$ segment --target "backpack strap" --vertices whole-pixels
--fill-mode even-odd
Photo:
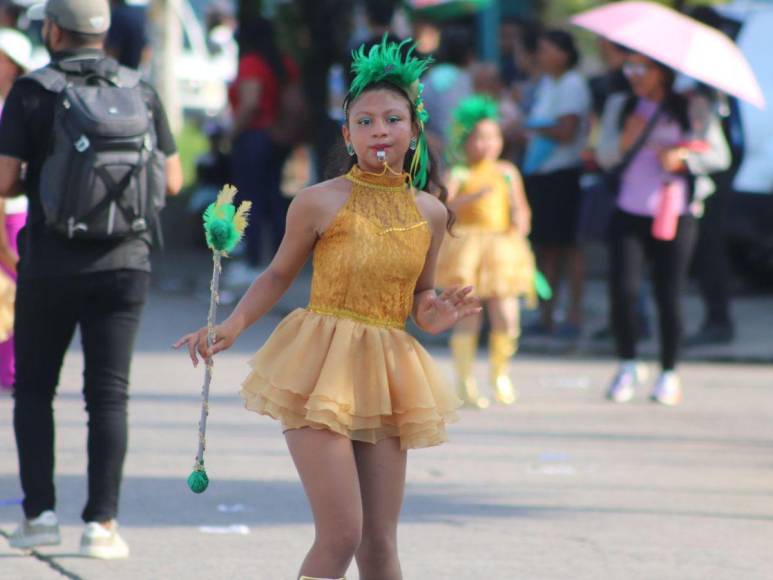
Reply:
[[[51,64],[47,66],[37,69],[24,75],[21,79],[28,79],[38,84],[48,91],[55,93],[61,93],[67,86],[67,81],[65,73],[52,67]]]
[[[106,80],[117,87],[134,88],[138,86],[142,80],[142,76],[140,72],[121,66],[114,60],[109,58],[101,59],[65,60],[50,64],[26,74],[22,77],[37,83],[47,90],[54,93],[61,93],[68,85],[67,75],[88,76],[95,76]]]

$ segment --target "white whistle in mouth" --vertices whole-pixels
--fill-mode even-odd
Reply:
[[[376,152],[376,156],[378,160],[382,162],[386,161],[386,153],[384,150],[380,150]]]

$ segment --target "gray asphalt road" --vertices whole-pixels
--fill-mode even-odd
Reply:
[[[649,403],[644,392],[632,404],[617,407],[602,400],[605,384],[614,368],[612,361],[525,357],[518,359],[512,373],[523,395],[516,407],[463,412],[448,445],[410,453],[407,493],[399,536],[405,579],[730,579],[773,579],[773,368],[762,365],[689,363],[682,369],[687,393],[683,407],[668,410]],[[58,511],[63,524],[63,545],[28,556],[13,550],[0,538],[0,578],[29,579],[62,578],[62,572],[83,579],[292,579],[312,536],[311,518],[276,423],[243,410],[237,392],[246,371],[246,359],[278,319],[269,316],[218,361],[211,405],[207,468],[213,483],[198,497],[187,490],[185,480],[193,464],[202,373],[168,348],[169,342],[205,314],[206,304],[200,295],[166,295],[154,292],[142,329],[133,373],[130,452],[125,472],[120,523],[133,555],[127,562],[100,562],[75,556],[82,525],[78,517],[85,499],[85,415],[80,394],[81,360],[76,346],[68,355],[56,406]],[[0,399],[0,531],[10,534],[20,515],[10,399]],[[450,361],[442,348],[432,349],[450,377]],[[485,361],[481,355],[478,371],[485,378]],[[358,578],[354,567],[347,578]]]

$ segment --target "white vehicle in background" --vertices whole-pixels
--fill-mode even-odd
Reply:
[[[184,115],[202,117],[210,117],[220,115],[227,107],[227,86],[236,76],[238,61],[238,50],[232,32],[223,26],[215,28],[208,39],[202,19],[188,0],[166,0],[173,9],[181,34],[181,44],[174,68],[179,103]],[[39,24],[25,22],[30,28],[28,33],[35,44],[32,56],[33,68],[45,66],[49,61],[49,55],[39,39]],[[148,31],[153,52],[157,54],[160,50],[160,23],[153,24],[154,14],[149,0],[125,0],[130,4],[148,7]],[[25,9],[43,0],[13,0],[15,4]],[[209,4],[200,0],[199,4],[204,8]],[[162,19],[157,15],[156,20]]]
[[[175,68],[175,72],[178,83],[180,104],[184,114],[209,117],[218,115],[224,111],[227,105],[227,87],[236,76],[238,59],[236,44],[233,38],[221,27],[217,29],[208,37],[201,20],[187,0],[183,0],[179,3],[180,9],[179,19],[181,24],[183,40],[181,54]]]
[[[209,39],[202,20],[204,16],[197,13],[188,0],[168,0],[168,14],[174,15],[175,23],[179,26],[180,42],[179,52],[174,56],[172,72],[177,90],[176,99],[183,116],[205,118],[220,115],[228,106],[228,84],[236,77],[237,59],[237,50],[233,35],[220,28]],[[150,14],[149,21],[151,44],[154,55],[161,56],[162,27],[166,24],[162,12]],[[169,74],[160,60],[154,59],[153,76],[157,78],[161,74]],[[135,2],[146,2],[149,0],[131,0]]]

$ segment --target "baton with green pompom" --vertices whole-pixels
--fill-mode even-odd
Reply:
[[[208,206],[203,215],[203,221],[207,245],[213,251],[213,272],[210,287],[211,292],[207,328],[207,344],[210,349],[215,341],[215,331],[216,311],[219,300],[219,285],[222,268],[221,262],[239,243],[247,226],[247,217],[251,206],[251,202],[242,202],[237,209],[233,202],[237,189],[230,185],[225,185],[219,193],[216,201]],[[189,488],[195,493],[202,493],[208,487],[209,481],[204,465],[205,437],[208,412],[208,402],[210,386],[212,378],[212,360],[210,356],[206,361],[204,385],[202,391],[202,402],[198,433],[198,449],[193,470],[187,480]]]

